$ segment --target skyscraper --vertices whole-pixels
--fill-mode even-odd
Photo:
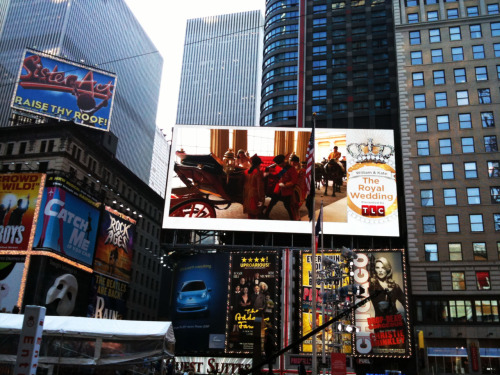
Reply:
[[[118,136],[119,140],[117,158],[144,181],[149,181],[149,177],[156,124],[156,116],[163,59],[124,2],[99,0],[90,2],[74,0],[29,2],[18,0],[11,0],[0,9],[0,66],[1,72],[0,89],[0,126],[9,126],[9,109],[24,49],[28,47],[74,61],[117,73],[117,85],[110,130]]]
[[[187,20],[187,25],[176,123],[190,125],[219,125],[252,126],[257,125],[258,105],[260,96],[261,36],[262,17],[260,10]]]

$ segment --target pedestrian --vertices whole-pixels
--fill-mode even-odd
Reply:
[[[306,369],[305,368],[304,361],[301,361],[299,365],[298,372],[299,375],[307,375]]]

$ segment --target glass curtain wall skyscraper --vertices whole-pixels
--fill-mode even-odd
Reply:
[[[187,21],[185,42],[176,123],[188,125],[210,125],[253,126],[257,124],[259,99],[262,47],[262,15],[260,11],[245,12],[193,19]]]
[[[117,158],[144,181],[148,182],[156,127],[156,117],[163,60],[161,56],[123,0],[109,1],[101,0],[89,1],[73,0],[51,1],[33,1],[12,0],[2,3],[0,10],[0,126],[9,126],[10,103],[25,48],[30,48],[112,72],[117,74],[117,85],[110,130],[119,137]]]

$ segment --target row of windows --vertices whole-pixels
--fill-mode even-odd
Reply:
[[[274,23],[278,22],[282,22],[284,21],[297,19],[299,16],[299,12],[297,11],[294,11],[290,12],[285,12],[275,15],[268,20],[265,24],[265,29],[266,29],[271,25]]]
[[[498,306],[498,300],[486,300],[482,299],[472,300],[431,300],[427,298],[424,300],[416,300],[416,320],[420,323],[451,323],[455,324],[459,322],[463,323],[468,322],[476,322],[480,323],[491,322],[500,322]],[[461,285],[460,275],[455,275],[456,286]],[[431,283],[435,280],[427,278]],[[431,273],[431,277],[436,275]],[[466,285],[464,280],[463,285]]]
[[[263,103],[263,110],[266,110],[274,106],[279,105],[293,105],[297,103],[297,95],[283,95],[285,96],[280,96],[274,97],[268,100]]]
[[[426,21],[431,22],[439,20],[439,10],[431,10],[426,12]],[[458,8],[447,8],[446,13],[447,19],[456,19],[460,17],[459,10]],[[420,13],[416,12],[412,13],[407,13],[407,21],[411,24],[420,22]],[[479,16],[479,8],[476,6],[470,6],[466,8],[466,13],[468,17],[475,17]],[[500,9],[498,4],[488,4],[487,9],[489,14],[500,14]]]
[[[474,68],[475,78],[476,82],[481,82],[488,81],[488,70],[486,66],[476,66]],[[433,70],[432,73],[432,81],[435,86],[442,85],[446,84],[446,77],[445,70]],[[453,70],[454,82],[458,84],[467,82],[467,72],[466,68],[457,68]],[[425,72],[412,72],[412,87],[421,87],[425,86]],[[500,65],[496,65],[496,77],[500,80]]]
[[[467,203],[470,205],[481,205],[481,195],[479,187],[469,187],[465,188]],[[430,207],[434,206],[434,189],[422,189],[420,192],[420,201],[422,207]],[[457,190],[454,188],[444,188],[443,191],[443,201],[445,205],[458,205],[457,194]],[[500,214],[494,214],[494,227],[495,231],[500,231]],[[497,162],[496,162],[498,167],[498,160]]]
[[[286,66],[277,68],[266,73],[264,76],[263,82],[265,82],[271,79],[281,76],[296,75],[298,70],[297,64],[292,66]]]
[[[438,139],[439,155],[449,155],[453,154],[452,140],[449,138]],[[498,147],[496,135],[483,136],[483,142],[485,152],[498,152]],[[417,140],[416,142],[417,156],[427,156],[431,155],[431,152],[429,140]],[[474,137],[461,137],[461,149],[462,153],[475,153]],[[489,177],[497,177],[498,171],[493,171],[494,175]],[[488,164],[488,168],[490,171],[490,164]]]
[[[445,215],[446,233],[460,233],[460,228],[459,215]],[[483,214],[469,214],[470,232],[484,232]],[[423,233],[437,233],[436,224],[436,217],[433,215],[422,216]],[[496,187],[497,191],[497,195],[500,187]],[[496,202],[500,204],[500,201]],[[498,194],[497,197],[498,200]]]
[[[368,57],[368,54],[357,55],[353,55],[349,64],[356,64],[377,63],[385,63],[389,61],[389,53],[376,53]],[[343,67],[347,66],[348,61],[347,57],[334,57],[332,60],[332,67]],[[316,46],[312,48],[312,52],[313,56],[319,56],[327,54],[327,46]],[[324,66],[326,69],[326,60]],[[313,62],[313,68],[314,66],[314,60]]]
[[[483,88],[481,89],[477,89],[477,104],[492,104],[491,92],[489,88]],[[456,90],[456,106],[463,106],[471,104],[469,100],[469,94],[468,90]],[[437,108],[448,107],[448,99],[447,92],[435,92],[434,97],[435,107]],[[427,108],[426,94],[414,94],[413,97],[414,105],[414,109],[423,109]]]
[[[342,9],[346,8],[346,4],[348,4],[353,8],[367,6],[376,7],[376,6],[385,4],[385,0],[351,0],[347,2],[345,1],[333,1],[332,4],[332,10],[335,10]]]
[[[371,76],[367,70],[353,71],[351,77],[352,80],[362,82],[364,83],[371,78],[376,79],[389,79],[389,68],[384,68],[382,69],[374,69]],[[333,72],[331,75],[333,84],[345,84],[348,78],[348,72]],[[325,69],[327,68],[322,68],[321,61],[315,67],[313,66],[313,70]],[[319,75],[316,77],[321,77],[325,75]]]
[[[462,40],[462,30],[461,26],[454,26],[449,28],[449,41],[455,41]],[[429,29],[428,37],[429,43],[438,43],[442,41],[441,32],[440,27],[435,29]],[[417,30],[415,31],[409,31],[409,37],[410,45],[421,45],[421,31]],[[469,25],[469,31],[471,39],[477,39],[482,37],[481,25]],[[491,31],[497,34],[493,36],[498,36],[499,31],[498,28]]]
[[[457,47],[452,47],[450,50],[450,54],[448,58],[455,62],[465,60],[465,56],[463,47],[459,46]],[[472,59],[476,60],[481,59],[485,59],[486,57],[484,45],[474,45],[471,50],[472,54],[471,55]],[[430,59],[432,63],[441,63],[445,62],[442,47],[437,49],[431,49]],[[422,51],[411,51],[410,54],[410,59],[411,65],[420,65],[424,64],[423,54]],[[493,50],[495,57],[500,57],[500,44],[496,43]]]
[[[273,4],[269,7],[266,10],[266,16],[270,13],[278,9],[285,9],[291,7],[298,6],[299,4],[298,0],[282,0]]]
[[[374,110],[386,110],[391,108],[391,100],[387,98],[385,99],[378,99],[372,101]],[[340,113],[344,113],[348,111],[348,106],[347,102],[340,102],[328,105],[332,112]],[[353,110],[357,111],[361,111],[370,110],[370,101],[356,101],[352,103]],[[322,115],[326,114],[328,109],[327,105],[313,105],[311,110],[318,115]]]
[[[278,54],[270,57],[271,58],[266,59],[263,65],[264,69],[268,67],[269,65],[283,62],[292,61],[297,61],[298,56],[298,52],[294,51],[295,52],[287,52]]]
[[[297,89],[297,80],[289,80],[285,81],[282,81],[273,83],[263,89],[263,95],[267,95],[272,93],[276,91],[295,90]]]
[[[272,43],[267,46],[264,51],[264,55],[265,55],[276,49],[281,48],[297,47],[298,45],[298,39],[296,38],[290,38],[288,39],[282,39]]]
[[[495,121],[494,117],[493,112],[481,112],[479,118],[480,121],[483,128],[488,128],[495,127]],[[471,113],[459,113],[458,116],[459,129],[470,129],[473,125],[473,121]],[[436,117],[437,131],[443,131],[450,130],[450,119],[448,114],[444,114],[438,115]],[[427,116],[422,116],[420,117],[415,117],[415,128],[416,132],[428,132],[428,120]]]
[[[265,41],[266,42],[270,39],[277,36],[293,33],[297,33],[298,31],[298,24],[292,24],[288,25],[285,25],[277,27],[273,29],[266,34],[264,42]]]
[[[441,271],[427,271],[427,285],[429,291],[442,291],[441,280]],[[466,290],[465,272],[461,271],[451,271],[451,282],[452,290],[459,291]],[[489,271],[476,271],[476,284],[477,290],[491,290],[490,274]]]
[[[343,28],[339,29],[335,29],[330,32],[330,36],[333,38],[345,38],[347,35],[347,30]],[[350,36],[354,36],[361,35],[366,36],[368,32],[367,27],[358,27],[356,28],[352,28],[349,34]],[[312,33],[313,41],[326,41],[328,34],[325,30]],[[380,25],[372,25],[370,34],[374,34],[383,32],[387,32],[387,26],[385,23]]]
[[[458,242],[451,242],[447,244],[447,248],[448,260],[453,262],[456,261],[460,261],[464,260],[463,255],[462,243]],[[471,243],[473,259],[479,261],[484,261],[488,260],[487,250],[485,242],[473,242]],[[435,262],[439,261],[438,243],[425,243],[424,246],[425,256],[425,260],[431,262]],[[500,259],[500,242],[497,242],[497,259]]]
[[[454,163],[441,163],[441,178],[444,180],[454,180],[455,176]],[[467,179],[474,179],[478,178],[478,173],[477,166],[476,162],[464,162],[464,177]],[[420,181],[432,181],[431,164],[420,164],[418,167]],[[499,191],[499,187],[491,187],[491,203],[500,203]],[[488,168],[488,173],[495,173],[490,177],[497,177],[498,170],[493,171],[492,169]]]
[[[265,116],[264,119],[264,126],[276,121],[280,121],[295,120],[296,118],[296,110],[286,110],[284,111],[280,111],[274,112]]]
[[[348,19],[345,14],[333,14],[329,19],[331,23],[336,24],[345,24]],[[362,13],[357,13],[351,14],[350,21],[354,23],[355,22],[367,22],[367,16],[364,12]],[[326,27],[327,23],[327,18],[313,18],[313,27]],[[379,10],[371,12],[371,19],[386,18],[387,14],[385,10]]]

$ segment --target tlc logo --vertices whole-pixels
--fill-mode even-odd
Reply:
[[[385,216],[385,206],[373,205],[362,205],[361,207],[363,217],[364,216]]]

